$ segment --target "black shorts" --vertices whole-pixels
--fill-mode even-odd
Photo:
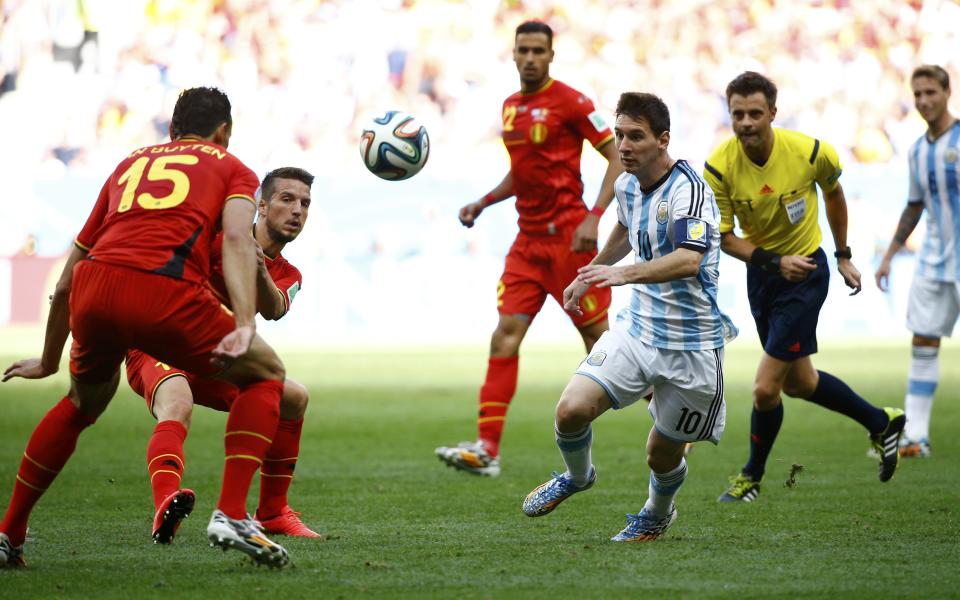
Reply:
[[[820,310],[827,296],[830,276],[830,271],[825,252],[820,248],[810,256],[818,265],[803,282],[791,283],[778,274],[771,274],[753,265],[747,264],[747,276],[748,294],[751,310],[763,348],[768,355],[781,360],[791,361],[817,352],[816,329]]]

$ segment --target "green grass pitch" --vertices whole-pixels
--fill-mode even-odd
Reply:
[[[253,568],[237,552],[224,553],[207,547],[204,530],[220,488],[224,416],[199,407],[187,445],[186,485],[198,491],[198,505],[170,548],[150,543],[152,508],[143,455],[154,421],[125,384],[102,420],[82,436],[75,456],[33,514],[26,570],[0,572],[0,596],[7,598],[228,597],[626,598],[652,593],[662,597],[944,597],[960,595],[960,524],[960,347],[948,344],[941,353],[942,376],[933,415],[933,458],[904,462],[892,482],[878,483],[876,461],[866,458],[867,436],[856,423],[801,401],[787,399],[785,420],[759,500],[751,505],[719,505],[716,498],[746,459],[751,381],[758,356],[755,342],[739,341],[728,349],[726,362],[727,426],[721,445],[698,444],[689,459],[690,474],[678,497],[678,521],[661,541],[622,546],[607,541],[645,501],[648,471],[642,454],[651,419],[642,406],[606,414],[594,426],[598,484],[543,519],[529,519],[519,509],[524,495],[562,465],[552,434],[552,408],[581,355],[573,341],[561,348],[529,347],[522,352],[519,389],[509,416],[503,444],[503,475],[497,479],[476,478],[444,467],[433,454],[434,447],[473,438],[477,391],[485,366],[484,349],[284,352],[290,376],[307,384],[312,396],[291,500],[308,524],[326,535],[325,541],[281,539],[292,555],[293,567],[280,571]],[[901,406],[910,349],[898,343],[825,344],[814,364],[841,377],[875,404]],[[62,373],[49,380],[0,385],[0,505],[5,507],[23,447],[35,423],[63,394],[66,380]],[[784,485],[794,462],[804,466],[793,488]],[[4,366],[14,359],[7,350],[2,357]]]

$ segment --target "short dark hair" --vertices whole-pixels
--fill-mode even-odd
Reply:
[[[637,120],[641,119],[647,122],[654,135],[658,137],[664,132],[670,132],[670,118],[669,111],[665,103],[657,96],[649,93],[625,92],[619,98],[615,112],[616,116],[624,115]]]
[[[729,83],[726,89],[726,99],[729,106],[732,95],[737,94],[745,97],[757,92],[761,92],[766,99],[769,108],[775,108],[778,93],[777,88],[773,81],[759,73],[751,71],[746,71],[735,78]]]
[[[226,94],[218,88],[210,87],[196,87],[183,90],[178,97],[172,116],[170,128],[171,137],[175,139],[190,134],[204,137],[208,136],[222,124],[232,125],[231,104]]]
[[[937,81],[945,91],[949,91],[950,89],[949,75],[947,71],[938,65],[922,65],[913,70],[911,77],[911,81],[916,78],[921,77],[925,77],[933,79]]]
[[[305,170],[297,167],[281,167],[268,172],[263,178],[261,186],[261,198],[268,201],[274,192],[274,184],[276,179],[291,179],[300,181],[311,187],[314,180],[314,176]]]
[[[549,25],[541,21],[535,20],[528,20],[517,26],[515,33],[515,40],[518,35],[522,34],[541,33],[546,35],[548,39],[548,45],[552,48],[553,31]]]

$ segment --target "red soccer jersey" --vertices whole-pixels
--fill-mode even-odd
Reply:
[[[584,139],[597,148],[613,138],[613,134],[591,101],[579,92],[561,82],[551,79],[537,91],[530,93],[517,92],[504,101],[502,114],[503,124],[502,139],[510,155],[513,184],[521,232],[538,233],[549,231],[550,224],[559,229],[580,222],[586,209],[582,196],[584,190],[579,168]]]
[[[302,276],[298,269],[286,260],[281,254],[275,258],[265,257],[266,268],[283,298],[285,305],[284,314],[288,311],[295,296],[302,286]],[[223,234],[219,233],[215,239],[212,249],[211,275],[209,281],[211,287],[223,304],[232,308],[229,299],[228,293],[223,275],[222,256],[222,248]]]
[[[252,201],[259,183],[257,176],[239,160],[220,146],[211,142],[188,138],[138,149],[126,157],[107,180],[87,221],[76,240],[77,246],[89,251],[89,256],[99,262],[124,266],[200,283],[208,278],[210,270],[210,245],[221,225],[221,215],[227,198],[239,197]]]

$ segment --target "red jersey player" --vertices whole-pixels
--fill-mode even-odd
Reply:
[[[207,377],[199,377],[172,367],[138,350],[130,349],[126,359],[127,378],[132,390],[146,399],[148,407],[158,422],[147,448],[147,461],[155,507],[152,537],[156,543],[171,543],[180,523],[192,510],[195,498],[192,489],[179,489],[185,466],[183,444],[189,427],[194,402],[228,413],[238,390],[230,383]],[[270,171],[263,180],[258,207],[258,219],[252,231],[258,244],[257,311],[266,318],[279,319],[285,315],[302,283],[301,273],[280,254],[284,247],[298,236],[305,224],[311,200],[312,175],[299,168],[287,167]],[[261,468],[260,500],[256,515],[266,532],[305,537],[320,537],[300,521],[298,514],[289,507],[287,497],[297,459],[304,414],[309,400],[307,388],[286,378],[280,405],[280,421]],[[222,236],[218,236],[213,245],[210,286],[223,305],[230,306],[221,264]]]
[[[255,331],[256,287],[256,245],[249,231],[255,209],[256,175],[226,150],[232,130],[230,102],[222,91],[212,88],[192,88],[180,93],[170,124],[170,142],[137,149],[124,158],[106,181],[64,267],[51,302],[42,358],[17,361],[4,372],[4,382],[12,377],[41,378],[56,372],[68,332],[73,334],[70,361],[70,392],[42,419],[30,437],[0,529],[0,565],[22,566],[27,522],[33,507],[71,457],[80,433],[105,410],[118,385],[120,364],[129,348],[137,348],[179,368],[204,376],[219,376],[240,386],[226,423],[224,472],[221,494],[206,532],[213,545],[242,551],[258,562],[280,567],[290,560],[285,549],[266,538],[246,513],[246,498],[253,475],[261,464],[276,431],[285,370],[277,354]],[[223,276],[234,311],[227,311],[204,283],[209,277],[212,240],[223,229]]]
[[[590,262],[596,254],[598,220],[613,198],[613,183],[622,170],[612,133],[590,100],[576,90],[549,77],[549,66],[553,58],[551,27],[540,21],[527,21],[516,28],[514,59],[520,76],[521,90],[504,100],[502,116],[502,138],[510,156],[511,168],[501,182],[481,199],[460,209],[459,218],[463,225],[470,228],[486,207],[515,195],[519,219],[519,233],[508,254],[498,289],[499,322],[492,337],[486,378],[479,395],[478,441],[436,449],[437,456],[448,465],[473,474],[493,476],[500,474],[499,447],[506,414],[517,385],[519,347],[531,323],[549,294],[562,306],[563,289],[577,276],[577,269]],[[581,301],[582,315],[569,314],[588,351],[607,328],[607,313],[611,297],[609,289],[591,288]],[[588,141],[609,161],[595,207],[588,211],[582,198],[583,186],[580,175],[580,160],[584,140]]]

